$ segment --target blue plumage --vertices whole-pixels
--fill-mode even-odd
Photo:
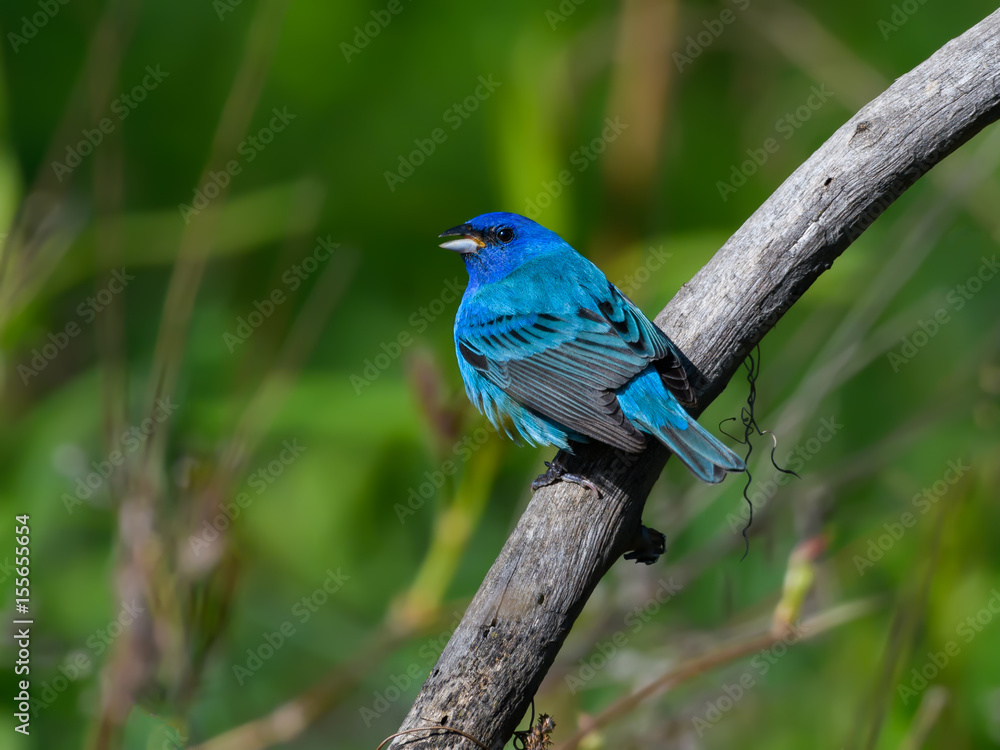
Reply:
[[[704,482],[720,482],[728,471],[744,471],[743,461],[695,422],[676,398],[691,403],[695,398],[674,346],[665,335],[590,262],[554,233],[521,215],[500,212],[481,215],[440,235],[460,237],[441,246],[461,253],[471,277],[455,321],[456,353],[468,396],[499,430],[532,443],[570,449],[570,443],[594,439],[632,453],[643,450],[650,435],[661,441]]]

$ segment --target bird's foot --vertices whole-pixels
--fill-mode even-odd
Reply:
[[[648,565],[655,563],[666,550],[666,536],[657,530],[642,525],[632,542],[632,550],[624,555],[624,559],[631,560]]]
[[[542,487],[552,484],[558,481],[564,481],[577,484],[587,489],[594,494],[595,499],[600,499],[601,493],[593,482],[586,478],[579,475],[567,472],[565,468],[555,460],[551,462],[544,462],[547,467],[546,472],[538,476],[531,484],[531,489],[533,493]]]

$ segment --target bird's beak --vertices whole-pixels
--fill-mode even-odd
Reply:
[[[481,237],[481,233],[470,225],[466,223],[455,227],[440,234],[439,237],[460,236],[461,239],[452,240],[441,244],[440,247],[457,252],[461,254],[476,254],[485,244]]]

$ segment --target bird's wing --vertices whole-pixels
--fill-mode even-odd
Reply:
[[[572,430],[633,453],[645,447],[645,437],[623,415],[614,392],[654,361],[676,356],[668,339],[610,283],[608,292],[570,312],[513,314],[497,316],[479,315],[465,321],[455,330],[458,353],[477,371],[522,404]]]
[[[675,347],[666,335],[652,322],[623,294],[613,284],[609,283],[608,297],[597,305],[600,311],[626,342],[644,342],[649,352],[649,356],[663,383],[673,394],[684,407],[696,405],[696,395],[688,379],[687,372]]]

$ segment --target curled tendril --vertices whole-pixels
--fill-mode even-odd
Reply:
[[[487,746],[472,736],[457,728],[439,725],[429,725],[427,726],[404,730],[395,733],[385,738],[378,746],[375,750],[381,750],[395,738],[406,735],[419,732],[436,732],[436,734],[429,734],[427,738],[450,733],[459,735],[469,740],[484,750],[491,750]]]
[[[534,724],[535,718],[535,706],[534,699],[533,696],[530,703],[531,713],[528,725],[528,730],[516,731],[514,734],[513,744],[516,750],[525,750],[525,742],[524,737],[529,734]]]
[[[749,518],[742,531],[745,544],[745,549],[741,561],[745,559],[749,551],[749,542],[747,531],[753,523],[753,505],[749,497],[749,490],[752,480],[752,475],[749,468],[753,445],[750,438],[755,434],[759,436],[770,435],[773,444],[769,455],[772,466],[779,472],[801,478],[796,472],[779,466],[776,460],[777,438],[771,431],[761,429],[756,420],[755,409],[757,395],[756,388],[756,381],[759,375],[761,358],[759,343],[744,362],[744,367],[747,371],[748,393],[746,404],[741,411],[740,420],[744,428],[742,437],[728,433],[722,426],[730,421],[737,421],[734,416],[720,422],[719,430],[737,442],[746,446],[745,460],[747,477],[743,490],[743,497],[750,510]]]

